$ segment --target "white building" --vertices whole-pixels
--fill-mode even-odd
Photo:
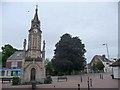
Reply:
[[[113,72],[112,72],[115,79],[120,79],[120,59],[118,60],[111,65],[113,68]]]
[[[102,61],[102,62],[105,67],[104,68],[104,72],[112,72],[112,67],[110,65],[114,62],[112,61]]]
[[[95,55],[90,63],[90,65],[91,67],[98,62],[102,62],[105,67],[104,68],[104,72],[112,72],[112,67],[110,66],[113,62],[114,64],[114,61],[112,61],[106,58],[105,55],[100,56],[102,55]]]

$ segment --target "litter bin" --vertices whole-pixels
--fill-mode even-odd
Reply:
[[[36,81],[32,81],[31,84],[32,82],[32,89],[36,89]]]

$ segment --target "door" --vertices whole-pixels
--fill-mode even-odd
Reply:
[[[31,71],[31,81],[34,81],[35,80],[36,72],[35,68],[32,68]]]

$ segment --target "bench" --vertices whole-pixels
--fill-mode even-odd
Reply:
[[[65,76],[59,76],[57,79],[58,81],[62,79],[63,81],[65,79],[67,82],[67,77]]]
[[[1,78],[2,80],[2,84],[3,82],[3,81],[7,81],[11,82],[12,78]]]

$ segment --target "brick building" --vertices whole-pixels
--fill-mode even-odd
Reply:
[[[6,64],[6,68],[21,68],[22,66],[22,62],[24,61],[25,55],[25,53],[22,49],[21,51],[17,51],[10,56],[7,60]]]

